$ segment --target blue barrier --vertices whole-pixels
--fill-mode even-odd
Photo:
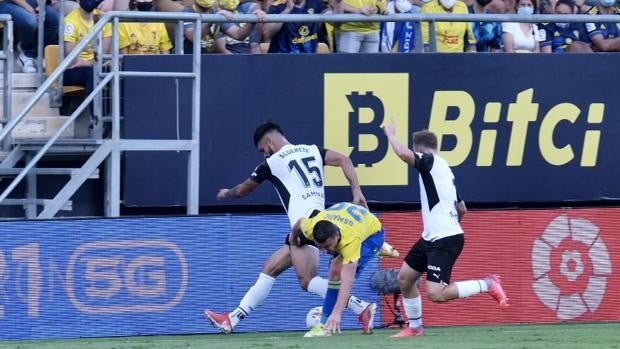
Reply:
[[[217,333],[201,313],[206,306],[220,311],[233,309],[258,276],[264,260],[281,244],[290,227],[286,216],[281,215],[225,216],[37,221],[11,221],[0,224],[0,339],[60,338],[168,334]],[[278,278],[267,301],[241,323],[237,331],[276,331],[305,329],[305,315],[309,309],[323,303],[319,297],[306,293],[299,287],[294,271],[289,270]],[[377,301],[378,297],[369,287],[370,275],[379,268],[374,260],[356,283],[355,294],[365,299]],[[356,317],[348,310],[344,317],[344,328],[357,328]],[[328,258],[322,254],[320,270],[322,276],[327,274]]]

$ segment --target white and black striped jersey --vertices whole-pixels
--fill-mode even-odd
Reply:
[[[324,162],[326,150],[313,145],[298,144],[298,145],[287,144],[260,164],[251,175],[252,180],[258,183],[268,180],[274,185],[288,216],[292,227],[300,218],[308,218],[316,210],[323,210],[325,206],[324,181]]]
[[[456,203],[460,201],[454,181],[454,175],[446,160],[435,154],[421,153],[415,152],[415,166],[419,172],[419,181],[421,202],[424,230],[422,236],[425,241],[432,241],[446,237],[463,233],[458,220],[458,214],[456,210]]]

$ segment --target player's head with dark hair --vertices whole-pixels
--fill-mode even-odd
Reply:
[[[479,6],[484,8],[485,7],[493,0],[475,0],[476,2]]]
[[[555,5],[555,13],[558,14],[573,14],[577,13],[577,7],[574,1],[572,0],[558,0]]]
[[[436,135],[434,133],[427,130],[422,130],[413,133],[413,145],[414,151],[421,152],[431,152],[437,150],[437,143],[438,143]]]
[[[336,225],[329,221],[325,220],[321,220],[314,225],[313,232],[313,236],[314,240],[319,248],[325,250],[329,252],[337,252],[337,247],[340,240],[340,229]]]
[[[272,121],[268,121],[260,125],[255,129],[254,136],[254,143],[261,153],[268,157],[277,151],[278,151],[286,140],[284,138],[284,134],[280,126]]]

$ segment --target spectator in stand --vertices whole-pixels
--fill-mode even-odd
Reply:
[[[540,49],[542,53],[584,52],[593,52],[583,40],[587,40],[582,29],[583,25],[580,23],[557,22],[555,23],[547,23],[541,24],[540,31],[541,38],[540,43]],[[577,13],[578,9],[573,0],[557,0],[555,6],[555,14],[562,15],[568,15]]]
[[[322,23],[314,22],[310,23],[263,23],[263,39],[270,40],[269,53],[316,53],[319,41],[319,36],[322,31],[324,32]],[[313,14],[326,13],[328,9],[322,0],[277,0],[272,3],[268,10],[268,14]]]
[[[172,46],[165,25],[160,22],[122,22],[119,29],[120,41],[120,50],[122,54],[168,54]],[[129,7],[132,11],[151,11],[153,7],[153,0],[130,0]]]
[[[422,33],[425,52],[431,49],[429,44],[431,39],[436,41],[437,52],[476,52],[476,39],[473,30],[473,24],[470,22],[435,22],[435,28],[436,38],[430,38],[428,22],[422,22]],[[438,14],[468,14],[467,6],[464,2],[455,0],[432,0],[422,5],[421,13]]]
[[[77,8],[79,8],[79,6],[76,0],[65,0],[63,9],[61,10],[61,1],[59,0],[51,0],[51,4],[59,13],[61,12],[65,17],[69,13]]]
[[[415,49],[416,27],[416,22],[406,21],[408,22],[385,22],[381,23],[381,37],[380,52],[411,52]],[[390,0],[387,5],[387,14],[406,13],[419,13],[420,7],[413,4],[408,0]]]
[[[20,52],[18,56],[17,62],[23,73],[33,73],[37,72],[37,40],[39,5],[37,0],[5,0],[0,2],[0,13],[11,15],[14,23],[19,35],[20,41],[18,48]],[[59,15],[58,11],[49,5],[45,5],[44,40],[45,45],[58,43],[58,35]]]
[[[237,40],[243,40],[250,35],[255,25],[254,23],[247,24],[241,27],[235,23],[219,23],[215,24],[207,23],[202,23],[202,32],[201,43],[202,53],[214,53],[216,50],[216,40],[220,32],[222,32],[231,37]],[[204,14],[218,14],[222,15],[228,19],[232,19],[234,14],[229,11],[219,9],[216,0],[195,0],[193,6],[185,8],[183,12],[199,13]],[[195,25],[193,21],[184,22],[184,30],[185,38],[184,53],[189,54],[193,53],[193,45]],[[257,9],[252,13],[259,17],[259,20],[263,18],[265,13],[261,9]]]
[[[476,52],[498,52],[503,51],[502,26],[502,22],[473,22],[473,30],[476,40]],[[470,13],[476,14],[489,13],[505,13],[504,1],[500,0],[476,0],[468,8]],[[494,1],[493,8],[492,10],[490,4]],[[501,12],[496,12],[499,8]]]
[[[543,14],[554,14],[555,12],[555,6],[557,2],[557,0],[541,0],[539,3],[540,13]]]
[[[260,45],[262,34],[262,24],[257,24],[254,27],[250,35],[242,40],[238,40],[222,32],[218,33],[216,44],[216,52],[228,54],[249,54],[247,53],[261,54]],[[254,2],[246,2],[243,7],[240,5],[239,0],[219,0],[219,5],[220,9],[229,11],[234,14],[242,13],[243,14],[251,14],[260,9],[259,5]],[[246,23],[242,23],[238,25],[242,27],[246,25]]]
[[[536,24],[530,23],[518,23],[508,22],[503,24],[503,38],[505,50],[507,52],[527,53],[536,52],[540,52],[539,43],[539,32]],[[518,0],[516,6],[517,14],[521,16],[529,16],[537,11],[536,4],[531,0]]]
[[[585,23],[585,28],[588,34],[591,44],[593,50],[599,52],[620,52],[620,17],[618,17],[618,21],[610,23]],[[590,9],[587,13],[589,15],[616,15],[620,14],[620,10],[614,6],[616,1],[614,0],[599,0],[598,4]]]
[[[380,36],[380,22],[345,22],[336,28],[335,34],[336,42],[336,51],[342,53],[375,53],[379,52]],[[387,5],[386,0],[342,0],[341,7],[343,13],[363,14],[367,16],[371,15],[387,13]]]
[[[80,8],[74,10],[65,18],[64,41],[65,54],[68,55],[74,50],[76,46],[91,30],[95,24],[95,16],[100,16],[102,12],[96,9],[102,0],[79,0],[79,4]],[[79,55],[72,65],[64,72],[63,85],[71,85],[84,86],[86,91],[86,96],[92,92],[94,83],[93,71],[95,62],[95,51],[93,45],[92,41]],[[111,24],[106,24],[103,29],[103,53],[110,53],[112,29]],[[91,107],[90,131],[100,126],[100,120],[97,120],[92,111],[92,104]]]

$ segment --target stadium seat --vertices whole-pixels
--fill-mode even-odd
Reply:
[[[58,66],[60,62],[59,53],[59,45],[47,45],[44,50],[45,62],[45,75],[50,76]],[[82,86],[64,86],[63,93],[66,94],[82,94],[85,92],[85,88]]]

